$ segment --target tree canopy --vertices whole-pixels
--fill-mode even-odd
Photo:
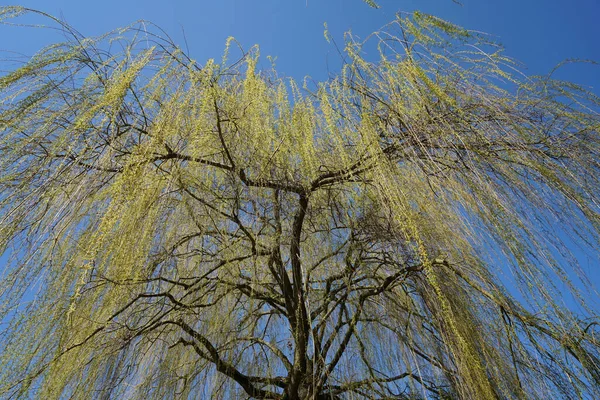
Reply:
[[[65,32],[66,41],[48,46],[0,78],[0,253],[10,254],[0,285],[0,398],[76,398],[451,399],[600,398],[600,352],[598,310],[585,304],[586,286],[576,247],[598,249],[600,238],[600,99],[579,86],[547,77],[525,77],[489,38],[425,14],[403,15],[364,42],[347,35],[343,69],[328,81],[299,83],[260,67],[258,47],[245,51],[229,40],[223,59],[199,64],[156,29],[135,25],[95,38],[85,38],[65,24],[46,15]],[[0,14],[3,20],[34,11],[8,6]],[[579,313],[563,304],[567,293],[580,305]],[[376,59],[365,57],[364,46],[378,50]]]

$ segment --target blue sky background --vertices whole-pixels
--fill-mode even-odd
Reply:
[[[332,36],[339,43],[343,42],[343,32],[351,29],[355,34],[364,37],[392,20],[396,12],[418,10],[435,15],[468,28],[488,33],[506,46],[507,54],[523,63],[527,74],[543,74],[564,59],[573,58],[600,60],[600,0],[464,0],[462,7],[449,0],[379,0],[380,9],[372,9],[361,0],[175,0],[169,1],[147,0],[118,0],[92,1],[70,0],[29,0],[14,4],[41,10],[61,18],[87,36],[94,36],[141,19],[152,21],[163,28],[181,47],[185,46],[183,31],[192,57],[201,63],[208,58],[220,59],[226,38],[233,35],[246,48],[259,43],[262,56],[270,55],[277,57],[277,69],[281,74],[299,79],[307,75],[319,80],[327,78],[327,63],[335,62],[339,59],[334,48],[324,40],[322,23],[327,22]],[[32,54],[49,36],[46,31],[2,28],[0,32],[0,49],[20,50]],[[589,65],[579,65],[566,67],[559,76],[589,86],[600,92],[600,68]]]
[[[319,81],[328,77],[328,64],[334,73],[340,57],[334,47],[324,39],[322,23],[327,22],[330,34],[337,43],[343,43],[343,33],[350,29],[358,36],[364,37],[394,19],[395,12],[418,10],[435,15],[470,29],[486,32],[506,47],[506,54],[523,63],[521,70],[529,75],[546,74],[562,60],[574,58],[600,61],[600,0],[464,0],[461,7],[450,0],[378,0],[381,9],[372,9],[361,0],[175,0],[169,1],[147,0],[116,0],[94,1],[70,0],[32,0],[13,3],[43,11],[61,18],[86,36],[95,36],[141,19],[152,21],[168,32],[175,42],[185,48],[187,43],[191,57],[202,63],[209,58],[221,59],[226,37],[233,36],[247,49],[257,43],[260,47],[264,66],[268,66],[267,55],[276,57],[277,70],[282,75],[300,79],[308,75]],[[47,30],[0,26],[0,49],[20,52],[31,55],[42,46],[61,39]],[[584,85],[600,95],[600,66],[588,64],[571,64],[559,70],[556,76]],[[595,283],[600,282],[598,268],[598,249],[582,261],[583,267]],[[10,53],[0,53],[0,57],[7,57]]]

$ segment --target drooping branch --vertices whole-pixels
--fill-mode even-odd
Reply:
[[[599,153],[597,99],[570,84],[512,76],[497,48],[483,37],[427,15],[417,14],[399,20],[371,38],[379,40],[380,60],[365,58],[359,42],[348,36],[348,60],[339,76],[317,85],[315,94],[269,71],[257,71],[258,53],[253,49],[232,62],[198,64],[157,32],[138,26],[92,40],[70,32],[76,41],[44,49],[32,61],[0,78],[0,252],[14,247],[0,287],[0,317],[5,345],[0,354],[0,397],[95,397],[160,398],[195,396],[331,400],[423,397],[450,398],[515,398],[598,397],[600,345],[595,338],[599,314],[587,303],[581,316],[559,304],[563,286],[583,300],[570,267],[582,257],[569,250],[569,240],[593,248],[598,241]],[[500,276],[514,276],[522,296],[514,296]],[[28,305],[22,305],[31,292],[38,297]]]

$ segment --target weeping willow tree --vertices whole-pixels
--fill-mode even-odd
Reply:
[[[523,77],[486,37],[419,13],[401,17],[365,42],[346,37],[346,62],[337,77],[318,84],[300,84],[258,67],[258,48],[243,53],[229,40],[223,60],[200,64],[147,25],[133,26],[90,40],[56,20],[68,39],[45,48],[0,79],[0,252],[5,254],[0,291],[0,398],[129,398],[384,399],[477,399],[600,398],[600,351],[598,311],[583,297],[591,291],[580,269],[581,247],[593,253],[600,243],[600,129],[599,99],[575,85],[545,77]],[[3,8],[4,21],[30,10]],[[364,58],[364,45],[379,51],[376,61]]]

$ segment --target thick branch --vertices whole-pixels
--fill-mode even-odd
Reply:
[[[245,375],[238,370],[231,364],[221,359],[218,351],[208,339],[193,329],[183,321],[166,321],[165,323],[178,326],[206,349],[206,353],[200,349],[196,350],[200,356],[214,363],[217,370],[227,376],[236,381],[244,390],[250,396],[257,399],[280,399],[283,397],[276,393],[262,389],[257,388],[254,383],[273,384],[277,383],[282,384],[280,377],[274,379],[259,377],[253,377]]]
[[[297,324],[294,334],[296,344],[294,358],[294,366],[290,378],[290,384],[288,390],[289,396],[293,399],[297,398],[297,393],[301,378],[306,373],[307,367],[307,351],[309,331],[309,323],[305,300],[302,268],[300,256],[300,246],[303,223],[307,211],[309,198],[305,194],[301,194],[300,196],[298,209],[294,218],[292,229],[292,238],[290,246],[290,254],[291,260],[294,297],[296,307],[295,312]]]

